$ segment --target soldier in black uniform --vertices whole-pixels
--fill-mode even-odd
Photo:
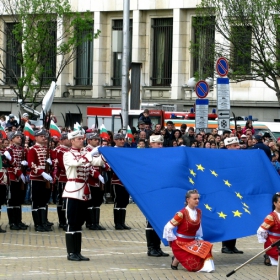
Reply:
[[[150,256],[154,257],[169,256],[169,254],[163,252],[160,247],[161,243],[161,240],[153,228],[151,224],[147,220],[146,233],[147,246],[148,250],[147,255]],[[162,148],[164,140],[162,136],[160,135],[154,135],[150,136],[150,144],[151,148]]]
[[[132,229],[125,224],[126,212],[126,208],[129,203],[129,194],[123,184],[115,173],[113,172],[112,176],[111,183],[113,187],[114,197],[114,217],[115,229],[118,230],[129,230]],[[125,138],[123,134],[119,133],[115,135],[114,136],[114,142],[117,144],[113,147],[116,148],[121,148],[124,146],[124,142]]]

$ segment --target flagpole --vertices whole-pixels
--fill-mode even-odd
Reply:
[[[280,240],[277,241],[259,253],[241,265],[226,275],[226,277],[230,277],[232,275],[238,270],[240,269],[253,260],[262,254],[274,247],[277,246],[278,250],[278,254],[279,254]],[[279,258],[280,256],[278,256],[278,263],[277,274],[277,278],[275,279],[280,280],[279,275]]]
[[[128,81],[129,59],[129,26],[130,4],[130,0],[123,0],[123,42],[122,63],[122,91],[121,108],[121,112],[123,119],[122,131],[126,131],[128,123]]]

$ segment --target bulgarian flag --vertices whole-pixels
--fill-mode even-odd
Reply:
[[[104,124],[102,124],[100,128],[100,137],[104,139],[109,139],[109,135],[108,134],[107,129],[106,129]]]
[[[29,139],[33,141],[35,140],[34,133],[33,129],[32,128],[28,122],[25,122],[25,124],[23,132],[24,135],[29,137]]]
[[[7,138],[7,136],[2,126],[0,124],[0,133],[2,134],[2,138],[5,139]]]
[[[55,136],[59,138],[61,137],[61,131],[58,127],[53,121],[54,120],[51,120],[49,132],[50,132],[51,137],[54,137]]]
[[[134,137],[133,137],[131,129],[129,125],[128,125],[126,134],[126,138],[129,140],[133,142],[134,141]]]

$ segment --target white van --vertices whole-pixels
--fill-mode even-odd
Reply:
[[[278,139],[280,136],[280,122],[261,122],[264,124],[269,128],[273,135],[274,135],[275,139]]]

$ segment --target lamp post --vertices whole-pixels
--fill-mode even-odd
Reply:
[[[196,83],[197,83],[195,78],[193,77],[192,77],[188,80],[187,85],[190,89],[190,100],[192,100],[192,93],[194,90]]]

